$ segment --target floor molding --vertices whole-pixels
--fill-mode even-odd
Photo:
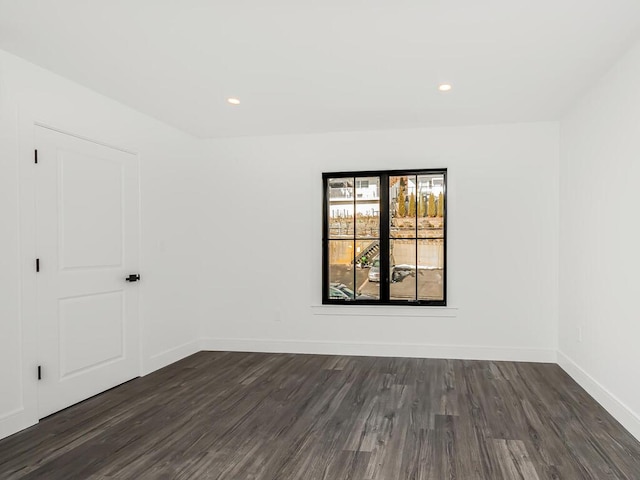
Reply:
[[[510,361],[548,363],[557,363],[556,351],[549,349],[532,349],[517,347],[487,347],[455,345],[403,344],[381,343],[329,342],[294,340],[272,340],[241,338],[208,338],[200,341],[201,350],[212,351],[231,351],[277,353],[321,354],[333,355],[370,356],[420,358],[433,358],[479,360]]]
[[[29,414],[30,412],[23,408],[19,408],[10,412],[4,413],[0,419],[0,439],[6,438],[38,423],[37,418],[31,418],[34,416]]]
[[[583,388],[606,410],[631,433],[634,437],[640,441],[640,416],[626,405],[616,396],[607,389],[569,357],[561,351],[558,351],[558,365]]]
[[[162,368],[176,362],[201,350],[200,345],[200,341],[195,340],[166,350],[160,353],[151,356],[144,362],[142,375],[146,375]]]

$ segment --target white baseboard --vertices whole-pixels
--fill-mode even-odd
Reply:
[[[562,352],[558,350],[558,363],[563,370],[568,374],[612,415],[625,428],[637,439],[640,440],[640,415],[632,410],[588,373],[579,366],[570,358]]]
[[[549,349],[532,349],[516,347],[486,347],[454,345],[404,344],[372,343],[328,342],[293,340],[273,340],[234,338],[209,338],[201,340],[201,350],[218,351],[317,354],[359,356],[403,357],[416,358],[431,358],[528,362],[553,363],[557,362],[556,351]]]
[[[144,361],[142,375],[146,375],[171,364],[200,351],[200,341],[196,340],[168,349],[160,353],[153,355]]]
[[[25,409],[21,408],[15,411],[9,412],[1,416],[0,421],[0,439],[5,438],[38,423],[38,419],[33,417],[35,415],[28,415],[28,413]]]

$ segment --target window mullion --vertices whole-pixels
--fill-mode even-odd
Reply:
[[[419,245],[418,235],[419,227],[418,203],[419,195],[419,179],[418,175],[415,175],[414,178],[414,214],[415,230],[414,228],[415,244],[415,261],[414,265],[415,277],[415,297],[414,301],[419,301],[420,296],[419,293],[419,281],[418,283],[419,273],[418,267]]]
[[[389,201],[389,174],[380,175],[380,233],[380,252],[379,256],[380,262],[380,299],[381,303],[388,303],[390,299],[390,279],[389,277],[390,267],[389,249],[390,243],[389,237],[390,233],[390,221],[389,214],[390,210]]]
[[[356,176],[353,179],[353,189],[352,193],[353,197],[353,242],[352,253],[353,275],[353,292],[354,297],[353,300],[357,297],[357,279],[356,252],[357,236],[356,232],[357,226],[357,212],[356,210],[357,206],[356,201],[357,195]]]

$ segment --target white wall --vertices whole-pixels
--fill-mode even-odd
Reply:
[[[207,141],[210,194],[205,209],[212,213],[209,231],[202,232],[210,249],[203,286],[206,295],[202,331],[204,348],[249,350],[555,361],[557,313],[558,217],[558,123],[531,124],[225,139]],[[446,166],[449,170],[449,308],[341,307],[321,306],[321,172],[366,169],[426,168]]]
[[[629,51],[597,85],[561,122],[560,251],[560,288],[559,363],[636,436],[640,439],[640,385],[638,369],[640,365],[640,215],[640,43]]]
[[[33,238],[20,238],[20,222],[30,220],[20,213],[28,209],[29,198],[28,186],[20,185],[19,167],[32,168],[33,145],[24,127],[25,111],[51,126],[139,153],[141,165],[142,266],[141,301],[142,340],[142,372],[153,370],[196,350],[199,324],[198,293],[191,283],[199,274],[198,256],[200,249],[197,231],[201,186],[198,168],[201,157],[197,140],[106,98],[4,52],[0,53],[0,438],[36,421],[34,408],[35,364],[34,332],[24,320],[21,308],[21,285],[28,285],[33,277]]]

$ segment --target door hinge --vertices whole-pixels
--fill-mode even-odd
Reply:
[[[41,380],[42,378],[42,367],[39,365],[37,368],[37,376],[38,380]]]
[[[38,164],[38,151],[36,148],[34,151],[34,163],[37,164]]]
[[[40,271],[40,260],[38,257],[36,260],[36,272],[39,273]]]

